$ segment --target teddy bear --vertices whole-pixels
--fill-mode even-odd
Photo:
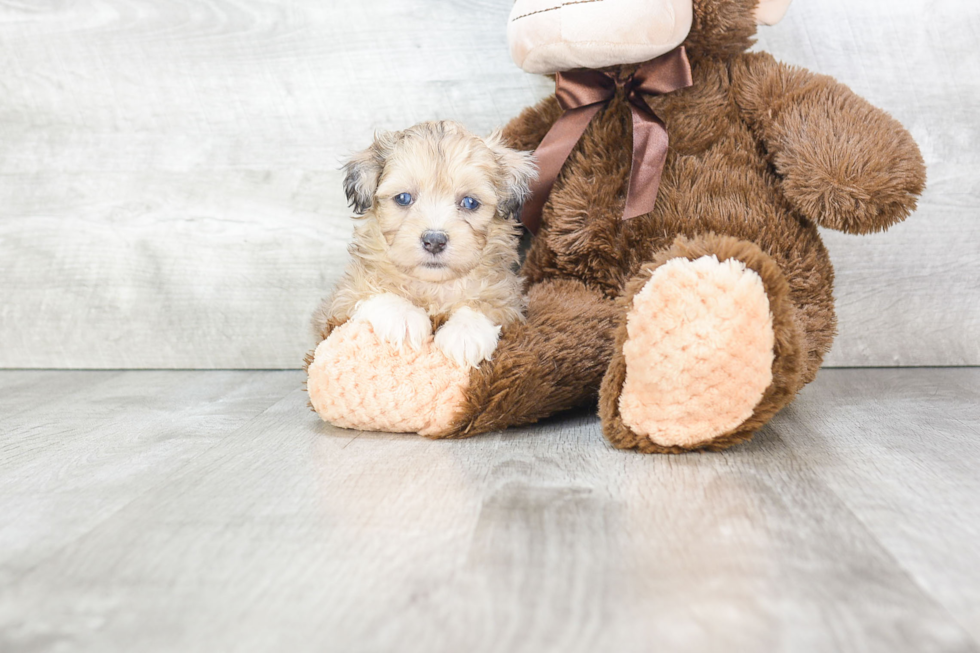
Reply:
[[[313,408],[327,421],[346,428],[416,433],[433,438],[459,438],[534,422],[569,408],[597,403],[604,436],[614,447],[648,453],[720,450],[749,439],[815,377],[836,333],[833,291],[834,271],[817,226],[859,235],[882,231],[911,215],[925,184],[925,165],[915,142],[901,124],[832,78],[780,63],[766,52],[749,52],[758,25],[781,20],[791,0],[516,0],[507,30],[513,59],[528,73],[555,75],[556,93],[522,112],[502,130],[508,146],[535,152],[542,171],[521,218],[534,235],[522,267],[527,305],[525,321],[504,329],[492,358],[471,371],[453,365],[428,342],[418,351],[395,351],[376,340],[366,324],[321,325],[318,345],[308,358],[308,388]]]

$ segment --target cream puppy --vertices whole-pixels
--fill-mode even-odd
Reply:
[[[395,345],[419,348],[432,333],[433,320],[442,325],[435,334],[435,345],[458,365],[475,367],[492,356],[502,327],[523,319],[522,283],[517,275],[519,230],[516,218],[536,171],[530,155],[505,148],[497,134],[486,139],[473,135],[455,122],[426,122],[403,131],[377,134],[373,145],[345,165],[345,191],[358,217],[350,251],[352,261],[333,297],[321,307],[313,321],[320,334],[348,320],[369,322],[377,337]]]

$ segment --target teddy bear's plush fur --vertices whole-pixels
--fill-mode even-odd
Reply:
[[[749,438],[815,376],[836,332],[832,266],[816,226],[858,234],[879,232],[910,215],[925,184],[925,165],[913,139],[899,123],[831,78],[781,64],[765,53],[747,53],[756,31],[758,0],[693,0],[693,24],[684,44],[693,69],[693,87],[646,100],[670,131],[670,148],[654,211],[626,222],[622,218],[631,159],[631,116],[626,98],[620,92],[593,120],[562,169],[543,212],[543,222],[523,265],[528,301],[527,321],[504,330],[493,359],[471,373],[453,413],[433,437],[460,437],[525,423],[598,399],[604,434],[614,446],[652,453],[724,448]],[[503,132],[508,146],[533,151],[563,111],[551,96],[513,120]],[[684,356],[663,348],[673,342],[684,343]]]

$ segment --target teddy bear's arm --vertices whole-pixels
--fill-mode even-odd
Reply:
[[[916,207],[917,198],[924,189],[926,172],[922,156],[914,140],[900,123],[832,78],[780,63],[765,53],[753,53],[734,60],[731,72],[735,98],[744,117],[767,151],[769,159],[781,179],[785,196],[802,215],[822,226],[856,234],[880,231],[906,218]]]
[[[532,151],[536,149],[547,133],[562,114],[563,112],[556,98],[552,95],[532,107],[526,108],[504,128],[502,134],[504,141],[507,146],[517,150]]]

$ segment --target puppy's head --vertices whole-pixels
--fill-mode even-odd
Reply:
[[[498,134],[485,139],[472,134],[454,122],[427,122],[403,131],[378,134],[372,146],[352,159],[345,167],[345,191],[354,210],[365,218],[377,221],[388,260],[406,273],[425,281],[439,282],[461,277],[478,265],[488,244],[496,235],[513,232],[511,222],[528,195],[535,169],[529,154],[514,151],[504,146]]]

